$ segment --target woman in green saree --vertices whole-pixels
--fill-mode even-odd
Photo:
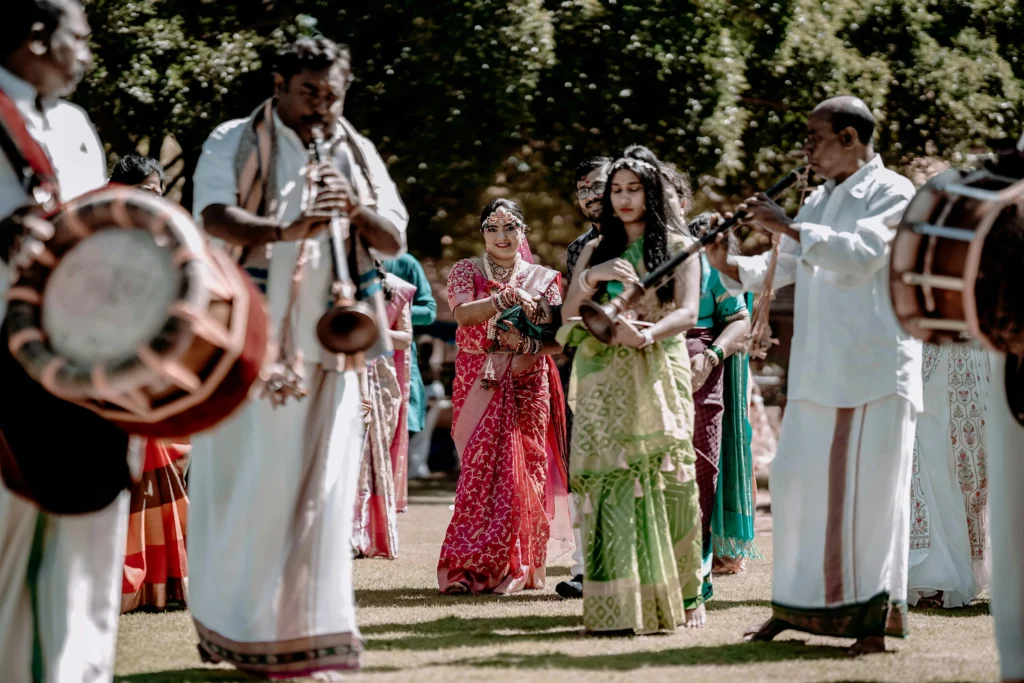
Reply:
[[[570,404],[576,416],[572,433],[570,483],[577,498],[585,554],[584,625],[589,632],[642,634],[704,625],[705,617],[701,587],[701,530],[693,443],[694,412],[689,359],[683,334],[697,321],[700,290],[699,260],[691,259],[678,269],[676,278],[643,301],[633,322],[619,322],[613,343],[607,346],[591,336],[581,324],[570,322],[559,331],[559,340],[577,347],[570,384]],[[611,167],[604,205],[602,236],[585,247],[563,308],[563,320],[572,321],[585,298],[605,301],[621,292],[624,286],[661,264],[691,239],[667,231],[663,185],[655,156],[646,148],[633,146]]]

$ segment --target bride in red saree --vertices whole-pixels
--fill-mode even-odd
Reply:
[[[564,402],[556,368],[551,356],[562,348],[549,334],[540,335],[538,329],[551,322],[551,307],[561,304],[560,273],[533,263],[525,238],[527,228],[520,206],[507,199],[495,199],[485,208],[480,222],[487,252],[483,257],[456,262],[448,278],[448,300],[458,322],[456,371],[453,389],[453,436],[462,464],[453,514],[440,554],[438,576],[440,591],[451,594],[492,592],[499,594],[544,587],[547,556],[572,551],[567,499],[567,456]]]

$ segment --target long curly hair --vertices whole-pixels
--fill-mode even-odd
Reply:
[[[601,242],[595,251],[591,262],[596,265],[622,256],[629,243],[623,222],[615,213],[612,204],[611,182],[619,171],[630,170],[641,179],[645,195],[645,222],[643,252],[644,265],[649,273],[671,257],[668,247],[668,220],[666,215],[665,194],[659,159],[647,148],[639,145],[632,145],[625,150],[622,157],[613,162],[608,172],[608,187],[602,200]],[[674,288],[671,281],[657,290],[658,299],[664,305],[674,300]]]

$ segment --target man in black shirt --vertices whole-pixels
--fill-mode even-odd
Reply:
[[[591,157],[578,164],[576,175],[576,188],[574,194],[584,215],[591,223],[591,228],[571,243],[567,250],[567,274],[566,285],[571,284],[576,264],[585,244],[599,235],[602,206],[602,199],[607,179],[607,171],[612,160],[607,157]]]
[[[599,235],[603,196],[607,179],[607,170],[613,160],[607,157],[590,157],[581,162],[577,168],[574,194],[585,217],[591,224],[591,228],[571,243],[567,250],[566,262],[567,268],[566,289],[571,284],[575,267],[584,246]],[[576,549],[573,557],[572,578],[557,585],[556,591],[562,598],[582,598],[584,568],[582,550],[582,539],[578,529],[574,529]],[[566,349],[567,360],[560,365],[560,374],[564,392],[568,397],[568,384],[572,361],[572,350]],[[567,426],[571,437],[572,425],[572,412],[566,405]],[[561,322],[560,308],[553,312],[556,324]],[[575,518],[575,505],[570,509]]]

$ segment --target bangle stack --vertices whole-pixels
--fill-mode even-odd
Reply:
[[[525,355],[535,355],[540,353],[543,347],[542,340],[525,337],[522,342],[518,350],[519,353]]]
[[[724,361],[725,357],[725,352],[720,346],[712,344],[709,348],[716,356],[719,362]]]
[[[703,354],[707,360],[710,364],[713,369],[718,366],[720,362],[718,355],[711,348],[703,350]]]
[[[518,303],[518,295],[515,289],[509,288],[493,292],[491,296],[491,301],[494,306],[496,311],[500,313],[510,308]]]
[[[580,286],[584,293],[588,295],[593,295],[597,290],[597,286],[591,286],[588,282],[588,276],[591,269],[587,268],[580,275]]]

